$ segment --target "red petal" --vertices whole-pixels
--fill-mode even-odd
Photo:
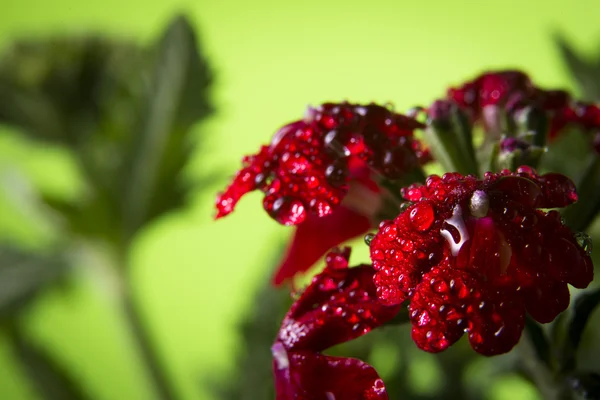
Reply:
[[[300,351],[286,352],[285,347],[277,341],[273,347],[274,362],[273,366],[274,370],[277,400],[365,400],[388,399],[387,393],[383,382],[373,367],[357,359],[327,356],[309,351]]]
[[[376,291],[373,281],[374,269],[370,266],[348,267],[349,248],[344,252],[330,253],[327,258],[328,264],[323,273],[317,275],[309,286],[294,304],[284,320],[277,339],[289,350],[308,349],[314,351],[320,351],[363,335],[394,317],[399,310],[399,306],[388,307],[380,304],[376,297]]]
[[[536,286],[527,291],[525,295],[525,304],[528,312],[532,318],[541,323],[547,323],[552,321],[563,311],[569,306],[570,300],[570,295],[567,283],[546,279],[537,283]]]
[[[334,210],[332,214],[321,217],[309,213],[303,223],[297,226],[290,246],[273,279],[274,284],[278,285],[298,273],[306,271],[312,266],[330,249],[344,242],[368,231],[370,227],[370,222],[368,218],[344,206],[340,206]]]

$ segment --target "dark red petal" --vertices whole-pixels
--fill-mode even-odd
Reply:
[[[573,201],[576,196],[573,183],[567,178],[558,174],[539,175],[532,168],[524,166],[513,172],[505,170],[498,173],[486,172],[484,179],[452,173],[427,178],[424,186],[413,185],[402,191],[403,195],[415,203],[408,207],[393,221],[383,221],[370,246],[378,297],[386,304],[396,304],[410,298],[413,337],[418,346],[428,351],[442,351],[459,338],[461,331],[437,310],[451,310],[463,326],[467,320],[470,341],[476,351],[488,355],[509,351],[518,341],[523,328],[525,308],[540,322],[549,322],[568,306],[569,300],[568,283],[585,288],[593,278],[593,267],[588,252],[578,241],[586,242],[584,237],[578,239],[562,222],[557,210],[547,212],[537,209],[563,206]],[[448,278],[456,285],[465,288],[463,297],[444,292],[449,285]]]
[[[524,293],[525,297],[525,304],[528,312],[532,318],[541,323],[547,323],[552,321],[563,311],[569,306],[570,300],[570,295],[567,283],[554,281],[549,279],[538,280],[536,286],[531,288]]]
[[[366,400],[389,399],[383,382],[373,367],[358,359],[327,356],[310,351],[286,351],[285,346],[277,341],[272,348],[274,359],[273,365],[277,400]]]
[[[511,290],[505,290],[499,293],[495,293],[490,290],[482,299],[469,318],[468,336],[470,343],[474,350],[483,355],[490,356],[506,353],[512,349],[518,342],[525,325],[525,310],[522,301],[516,292]]]
[[[413,296],[409,308],[412,325],[412,337],[419,348],[429,352],[441,352],[457,341],[463,334],[467,326],[467,309],[473,304],[477,305],[480,301],[481,293],[477,290],[478,284],[468,273],[447,267],[436,268],[424,275]]]
[[[315,277],[311,283],[292,307],[283,322],[277,339],[289,350],[307,349],[314,351],[320,351],[363,335],[394,317],[399,310],[398,306],[388,307],[379,303],[376,297],[376,291],[373,281],[374,269],[370,266],[348,267],[349,250],[329,254],[326,258],[327,266],[323,272]]]
[[[319,260],[326,252],[350,239],[367,232],[370,227],[370,219],[344,206],[340,206],[334,210],[332,214],[321,217],[310,213],[303,223],[297,226],[290,246],[273,279],[274,284],[278,285],[298,273],[305,272]]]
[[[341,202],[347,193],[349,183],[356,180],[364,184],[373,182],[362,173],[356,173],[356,165],[369,174],[368,166],[387,178],[397,178],[418,166],[428,158],[420,143],[414,136],[413,131],[424,126],[414,119],[393,112],[384,107],[372,104],[366,106],[346,103],[336,104],[325,104],[316,108],[311,108],[304,119],[288,124],[277,131],[269,146],[263,146],[259,153],[244,158],[243,167],[237,174],[232,183],[217,199],[217,218],[229,214],[243,195],[252,190],[261,190],[265,195],[263,206],[272,218],[284,225],[299,225],[312,213],[322,217],[330,214]]]
[[[563,226],[559,226],[554,229],[553,234],[549,234],[544,245],[544,255],[547,260],[548,274],[554,279],[558,281],[568,283],[577,288],[584,288],[588,286],[593,279],[593,265],[588,255],[576,241],[569,229]]]
[[[577,201],[578,199],[575,184],[570,179],[563,175],[556,173],[549,173],[539,177],[539,181],[541,184],[544,195],[541,199],[545,199],[536,207],[543,208],[565,207]]]

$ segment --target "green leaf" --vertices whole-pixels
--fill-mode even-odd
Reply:
[[[149,80],[150,89],[146,96],[146,103],[140,116],[138,127],[132,139],[130,156],[122,171],[122,187],[124,192],[123,207],[124,229],[126,237],[130,237],[144,224],[155,217],[182,205],[189,190],[182,182],[182,172],[189,161],[195,144],[189,132],[192,126],[210,113],[211,109],[207,95],[207,91],[211,78],[206,62],[198,51],[198,43],[193,29],[188,20],[181,16],[174,19],[156,46],[155,53],[154,67]]]
[[[567,68],[576,81],[581,91],[582,100],[591,101],[600,101],[600,58],[597,57],[596,60],[587,60],[580,56],[566,41],[561,35],[555,35],[554,39],[563,60]]]
[[[567,380],[570,385],[575,392],[581,395],[584,399],[589,400],[600,400],[600,375],[596,373],[592,372],[579,372],[569,376]]]
[[[557,322],[555,328],[553,344],[557,352],[557,357],[561,371],[565,371],[570,372],[576,370],[576,353],[579,347],[584,330],[592,313],[600,303],[600,289],[594,289],[596,290],[583,292],[576,300],[574,304],[568,312],[563,313]]]
[[[19,313],[23,307],[31,303],[42,290],[64,278],[69,271],[68,264],[62,255],[54,253],[46,254],[30,252],[7,244],[0,244],[0,319],[4,320],[13,317]]]
[[[12,348],[14,356],[25,375],[29,378],[29,381],[42,399],[49,400],[84,400],[89,398],[82,389],[77,379],[71,376],[67,369],[60,365],[56,359],[42,347],[35,343],[20,326],[18,322],[3,326],[8,340]]]
[[[268,279],[265,279],[266,283],[260,288],[254,299],[252,308],[249,315],[245,318],[239,327],[239,334],[242,340],[235,362],[236,368],[232,373],[228,373],[225,378],[221,378],[217,381],[207,382],[214,392],[216,398],[224,400],[258,400],[274,398],[274,392],[271,347],[279,329],[281,323],[291,303],[289,291],[285,288],[277,289],[272,286]]]
[[[478,168],[473,143],[472,125],[469,121],[467,116],[452,102],[449,110],[444,110],[439,118],[430,118],[427,122],[427,126],[424,132],[424,137],[428,144],[435,160],[439,161],[447,172],[458,172],[464,175],[471,174],[478,175]]]
[[[545,364],[549,367],[551,366],[551,355],[550,346],[546,335],[540,325],[535,321],[527,316],[525,334],[528,335],[536,355],[537,359]]]
[[[22,39],[15,42],[0,58],[0,122],[21,128],[25,134],[35,139],[50,141],[75,146],[95,131],[106,110],[106,97],[111,97],[114,91],[121,91],[123,86],[135,83],[134,79],[113,79],[129,70],[135,70],[139,75],[140,69],[134,67],[140,57],[140,50],[125,41],[114,41],[98,36],[53,37],[43,40],[34,40]]]

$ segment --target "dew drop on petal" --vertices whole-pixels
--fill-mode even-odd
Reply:
[[[574,235],[576,240],[578,244],[584,251],[588,256],[592,253],[592,239],[586,234],[582,232],[579,232]]]
[[[457,256],[462,246],[468,241],[470,237],[463,217],[462,209],[460,205],[455,205],[452,216],[444,222],[454,228],[458,232],[459,238],[458,243],[454,238],[452,234],[449,230],[444,228],[440,230],[440,234],[446,239],[450,246],[452,255]]]
[[[278,222],[285,225],[295,225],[304,221],[307,213],[305,208],[302,202],[298,200],[291,200],[283,198],[278,198],[273,204],[271,211],[271,213]]]
[[[416,229],[422,232],[427,231],[431,226],[435,219],[434,215],[434,211],[432,207],[429,203],[424,202],[416,205],[411,211],[409,216],[412,224]]]
[[[399,208],[399,212],[402,213],[408,209],[409,207],[413,205],[413,203],[411,202],[405,202],[401,203]]]
[[[481,218],[486,216],[488,212],[489,208],[489,200],[487,195],[484,191],[480,190],[475,190],[470,200],[470,210],[472,215],[477,218]]]

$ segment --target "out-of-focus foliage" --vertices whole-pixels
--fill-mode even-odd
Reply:
[[[16,41],[0,59],[0,124],[11,126],[31,139],[63,147],[78,167],[83,189],[74,197],[65,198],[41,191],[32,194],[51,211],[57,234],[47,250],[34,252],[7,243],[0,246],[0,324],[13,348],[13,353],[41,397],[48,399],[82,399],[87,397],[67,371],[40,346],[27,336],[20,323],[21,316],[40,291],[68,277],[68,273],[85,260],[104,253],[119,287],[121,310],[159,397],[167,400],[177,397],[150,340],[131,294],[133,284],[127,269],[131,242],[139,231],[158,218],[183,207],[188,197],[202,188],[202,182],[192,182],[185,174],[198,140],[191,135],[191,128],[212,112],[208,91],[211,81],[211,73],[201,53],[194,29],[184,16],[175,17],[157,42],[147,48],[127,40],[110,39],[101,35]]]

